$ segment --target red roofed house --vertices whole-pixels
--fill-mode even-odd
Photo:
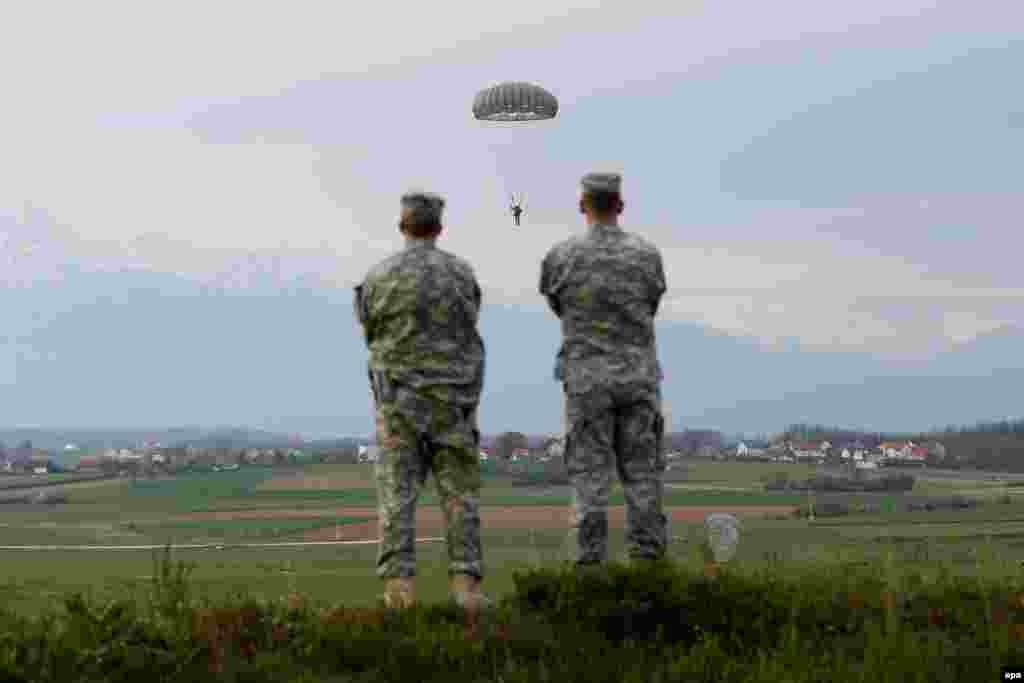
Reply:
[[[511,456],[513,460],[524,459],[528,457],[529,453],[529,449],[525,448],[513,448]]]
[[[96,456],[81,456],[77,465],[77,470],[98,470],[100,467],[100,458]]]
[[[825,442],[796,442],[791,445],[791,451],[796,458],[819,458],[824,457],[823,447]]]
[[[926,460],[929,452],[928,448],[919,446],[917,446],[910,449],[910,453],[905,457],[915,460]]]

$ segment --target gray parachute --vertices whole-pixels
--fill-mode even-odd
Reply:
[[[501,83],[480,91],[476,96],[473,103],[473,113],[475,118],[482,121],[505,122],[535,121],[555,118],[559,109],[556,97],[540,86],[525,82],[511,81]]]

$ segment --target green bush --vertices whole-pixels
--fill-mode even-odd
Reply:
[[[765,484],[766,490],[785,490],[827,492],[903,492],[912,491],[916,479],[911,475],[902,473],[877,477],[866,477],[862,476],[854,478],[830,475],[818,475],[803,482],[779,479],[772,480]]]
[[[741,681],[809,683],[828,680],[870,680],[874,682],[996,680],[1000,667],[1024,662],[1024,587],[1019,579],[986,581],[942,574],[927,581],[912,575],[895,584],[875,565],[777,567],[744,572],[726,569],[714,580],[667,560],[630,568],[617,563],[597,569],[573,570],[567,567],[532,570],[515,575],[515,590],[475,624],[450,605],[420,605],[409,611],[322,606],[294,598],[259,602],[242,595],[218,605],[196,599],[189,584],[194,565],[172,562],[168,551],[158,560],[148,601],[93,602],[74,594],[39,620],[0,611],[0,680],[67,683],[121,681],[469,681]]]

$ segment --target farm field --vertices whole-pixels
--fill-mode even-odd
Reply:
[[[373,574],[377,531],[372,465],[313,465],[297,471],[275,471],[265,468],[133,482],[124,479],[67,486],[68,502],[60,505],[0,505],[0,545],[127,545],[203,543],[224,544],[224,549],[176,550],[176,558],[196,563],[193,585],[211,598],[239,592],[270,598],[298,591],[320,600],[372,606],[381,587]],[[765,493],[761,479],[780,470],[775,464],[701,463],[688,466],[686,481],[674,481],[666,490],[673,558],[698,563],[702,517],[711,510],[733,511],[742,519],[742,539],[734,563],[753,568],[766,563],[783,569],[791,563],[888,561],[893,568],[950,569],[958,573],[1017,572],[1024,557],[1024,501],[1012,486],[981,480],[928,481],[909,494],[886,494],[895,499],[983,490],[988,502],[970,510],[914,512],[894,511],[810,520],[793,518],[792,509],[811,500],[834,499],[837,494],[815,496]],[[485,479],[482,510],[487,592],[498,596],[511,590],[513,571],[535,565],[557,565],[565,559],[570,499],[566,487],[524,487],[497,476]],[[152,551],[0,550],[5,571],[0,583],[0,600],[20,612],[37,613],[66,592],[80,590],[102,597],[147,589],[153,572]],[[445,546],[437,539],[419,544],[420,593],[425,601],[445,600]],[[429,480],[417,512],[418,536],[433,540],[443,535],[442,518]],[[617,485],[609,509],[612,558],[623,558],[624,511]],[[245,548],[237,544],[280,541],[366,541],[362,544]],[[791,466],[793,477],[808,476],[806,466]]]
[[[110,479],[106,475],[96,474],[52,473],[40,475],[0,475],[0,491],[44,487],[63,484],[92,482],[98,480]]]

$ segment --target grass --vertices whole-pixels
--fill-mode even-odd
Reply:
[[[759,488],[766,477],[772,477],[778,473],[784,474],[790,479],[800,480],[812,475],[816,468],[805,464],[786,463],[736,462],[710,462],[691,460],[676,461],[687,470],[686,482],[698,484],[718,484]]]
[[[285,537],[320,528],[372,521],[372,517],[340,516],[326,516],[313,518],[270,519],[266,518],[254,519],[205,519],[164,521],[143,525],[125,522],[122,526],[130,525],[130,530],[147,536],[151,541],[159,543],[173,542],[178,543],[193,542],[205,539],[232,540],[250,540]]]
[[[314,490],[310,491],[292,490],[264,491],[242,497],[226,497],[187,506],[183,503],[181,509],[193,512],[208,512],[232,510],[277,509],[312,509],[325,506],[371,507],[376,506],[376,491],[355,489],[351,490]],[[724,492],[709,492],[691,493],[668,490],[663,500],[666,506],[787,506],[794,507],[807,502],[807,496],[798,494],[767,494]],[[571,505],[571,496],[554,493],[529,493],[512,488],[505,490],[484,490],[481,496],[481,505],[506,507],[543,505],[566,506]],[[440,502],[436,493],[429,489],[422,491],[418,500],[420,505],[435,506]],[[625,500],[622,492],[613,492],[609,498],[609,505],[616,506],[624,505]]]
[[[355,605],[372,606],[381,588],[374,574],[377,544],[362,545],[271,549],[176,550],[176,558],[199,562],[195,580],[200,590],[214,597],[226,597],[236,586],[245,586],[252,594],[269,599],[282,595],[292,588]],[[99,597],[114,597],[128,588],[146,588],[149,558],[146,552],[101,553],[81,551],[15,552],[1,552],[9,594],[16,597],[16,609],[23,614],[37,614],[50,603],[49,595],[60,591],[88,589]],[[566,557],[565,546],[567,535],[564,531],[505,530],[490,532],[485,529],[483,533],[487,590],[499,595],[512,589],[512,571],[528,567],[530,556],[547,563],[557,563]],[[441,600],[445,598],[447,555],[444,543],[424,543],[417,546],[418,565],[421,576],[420,592],[429,600]],[[613,554],[623,554],[622,538],[618,532],[611,545]]]
[[[939,562],[934,575],[897,571],[891,557],[869,564],[819,561],[726,567],[716,581],[705,578],[694,554],[662,563],[632,568],[617,564],[584,574],[570,571],[563,565],[525,567],[511,575],[512,584],[495,611],[476,624],[423,594],[418,608],[400,614],[353,604],[316,591],[328,584],[286,585],[271,599],[256,597],[244,584],[217,598],[203,593],[203,573],[215,559],[182,565],[169,553],[155,563],[130,595],[115,600],[66,594],[35,621],[0,614],[0,679],[7,681],[126,681],[145,675],[148,680],[289,681],[483,681],[734,681],[806,683],[828,680],[921,681],[994,680],[1002,666],[1024,662],[1024,581],[1008,573],[991,552],[978,561],[985,571],[964,579]],[[295,566],[264,561],[250,565],[269,574],[292,574]],[[334,583],[347,578],[324,571]]]
[[[241,471],[186,477],[150,488],[124,479],[73,491],[69,504],[48,508],[5,509],[0,520],[0,544],[147,543],[213,537],[293,537],[309,525],[336,524],[338,506],[375,506],[373,489],[345,491],[254,491],[267,474],[263,469],[257,478]],[[963,574],[975,574],[977,549],[989,536],[1010,561],[1024,560],[1024,546],[1017,534],[1024,529],[1024,503],[986,505],[975,510],[858,515],[814,520],[744,518],[742,539],[736,563],[752,567],[771,562],[848,561],[879,560],[889,551],[897,567],[925,568],[944,560]],[[277,549],[264,551],[225,550],[214,556],[219,568],[197,576],[200,585],[217,593],[226,587],[243,585],[264,596],[279,595],[289,579],[336,599],[371,604],[378,584],[372,575],[377,547],[369,545],[338,548]],[[89,587],[116,596],[122,585],[146,573],[132,554],[45,553],[33,554],[0,551],[4,572],[19,609],[35,611],[49,603],[49,595],[70,586]],[[566,558],[567,530],[493,530],[483,529],[488,589],[500,595],[512,589],[511,571],[531,562],[556,563]],[[314,520],[243,520],[211,524],[205,520],[169,525],[172,516],[186,509],[275,509],[315,510],[324,513]],[[732,505],[803,504],[808,497],[753,493],[668,490],[668,505]],[[778,464],[698,463],[690,473],[711,485],[753,487],[762,473],[778,471]],[[569,505],[567,496],[528,496],[521,489],[490,481],[483,494],[484,505]],[[425,595],[442,598],[446,558],[443,543],[419,546]],[[671,528],[673,557],[685,557],[700,532],[700,524],[675,522]],[[372,479],[372,466],[312,465],[308,476]],[[261,570],[253,562],[262,557],[274,562],[294,562],[294,575]],[[623,556],[622,529],[611,529],[611,556]],[[430,483],[419,501],[424,507],[438,504]],[[621,504],[621,493],[615,492],[611,504]],[[206,489],[206,498],[199,498],[194,491]],[[31,580],[31,590],[17,587]],[[195,550],[197,559],[212,557]]]
[[[753,570],[759,567],[798,567],[808,563],[893,561],[892,572],[925,571],[942,564],[963,575],[972,575],[978,572],[978,551],[988,543],[1010,565],[1009,577],[1018,574],[1024,555],[1024,506],[1000,506],[961,512],[958,520],[936,512],[905,513],[816,520],[745,518],[735,565]],[[179,551],[179,557],[199,560],[198,586],[220,597],[242,584],[255,594],[269,599],[287,590],[290,581],[301,590],[357,605],[371,605],[379,587],[373,573],[377,545],[210,551]],[[145,574],[143,553],[51,552],[43,553],[0,552],[8,582],[16,587],[24,580],[35,580],[30,589],[9,588],[20,611],[35,612],[49,603],[49,595],[69,587],[90,587],[104,595],[115,595]],[[534,565],[552,566],[567,558],[567,530],[502,529],[492,530],[483,529],[487,590],[499,595],[512,590],[512,572]],[[427,599],[443,599],[447,558],[443,543],[426,543],[417,547],[422,592]],[[672,523],[670,555],[683,562],[696,550],[702,529],[700,523]],[[622,527],[610,531],[610,557],[625,557]],[[247,523],[267,524],[265,532],[288,527],[265,520],[245,520],[230,533],[234,534]],[[206,534],[204,520],[193,529],[182,528],[180,542],[189,534]],[[1,529],[0,540],[8,543],[7,529]],[[39,537],[24,537],[23,542],[41,542]],[[290,575],[279,572],[284,565],[292,568]]]
[[[0,680],[132,680],[143,669],[151,680],[202,680],[219,647],[191,629],[196,610],[212,604],[229,611],[256,604],[259,656],[246,660],[228,647],[226,668],[215,680],[427,680],[435,670],[447,680],[696,680],[701,681],[972,680],[1002,664],[1020,661],[1024,619],[1021,604],[1024,552],[1024,502],[1013,499],[971,510],[885,513],[822,519],[744,517],[739,552],[716,583],[701,577],[700,523],[672,523],[671,571],[604,573],[589,583],[563,571],[569,530],[483,529],[486,592],[499,599],[512,636],[474,640],[445,608],[447,555],[443,542],[418,545],[418,594],[424,609],[387,625],[320,625],[314,606],[338,605],[374,610],[381,585],[374,575],[376,545],[292,548],[176,551],[158,566],[147,553],[1,552],[0,606],[12,613],[0,618]],[[332,513],[303,520],[170,520],[182,508],[277,507],[335,510],[339,499],[374,506],[374,490],[254,491],[263,478],[229,472],[140,486],[124,479],[74,491],[69,504],[48,508],[10,507],[0,519],[0,543],[138,542],[142,539],[296,535],[310,526],[358,521]],[[760,476],[781,470],[777,464],[702,463],[692,466],[689,481],[701,490],[669,490],[669,504],[722,505],[804,503],[808,497],[758,493]],[[483,496],[487,505],[568,505],[566,496],[533,496],[499,481],[488,481]],[[316,466],[309,475],[372,479],[372,466]],[[623,529],[610,530],[610,558],[624,558]],[[925,491],[962,492],[978,482],[960,482],[960,487],[927,483]],[[48,673],[26,678],[22,667],[45,661]],[[310,608],[289,609],[286,596],[304,594]],[[622,639],[624,629],[639,633],[655,628],[646,639]],[[430,485],[420,505],[437,504]],[[277,643],[269,636],[286,627],[288,637]],[[185,578],[180,561],[194,563]],[[84,603],[67,596],[81,592]]]
[[[25,487],[31,487],[46,486],[59,483],[80,480],[85,480],[98,476],[96,475],[80,475],[73,473],[50,473],[43,475],[0,475],[0,490],[7,490]]]
[[[274,476],[271,468],[253,467],[234,471],[210,473],[182,474],[167,478],[150,480],[140,479],[129,482],[125,492],[129,495],[140,496],[173,497],[177,499],[200,500],[229,496],[250,495],[261,483]]]

